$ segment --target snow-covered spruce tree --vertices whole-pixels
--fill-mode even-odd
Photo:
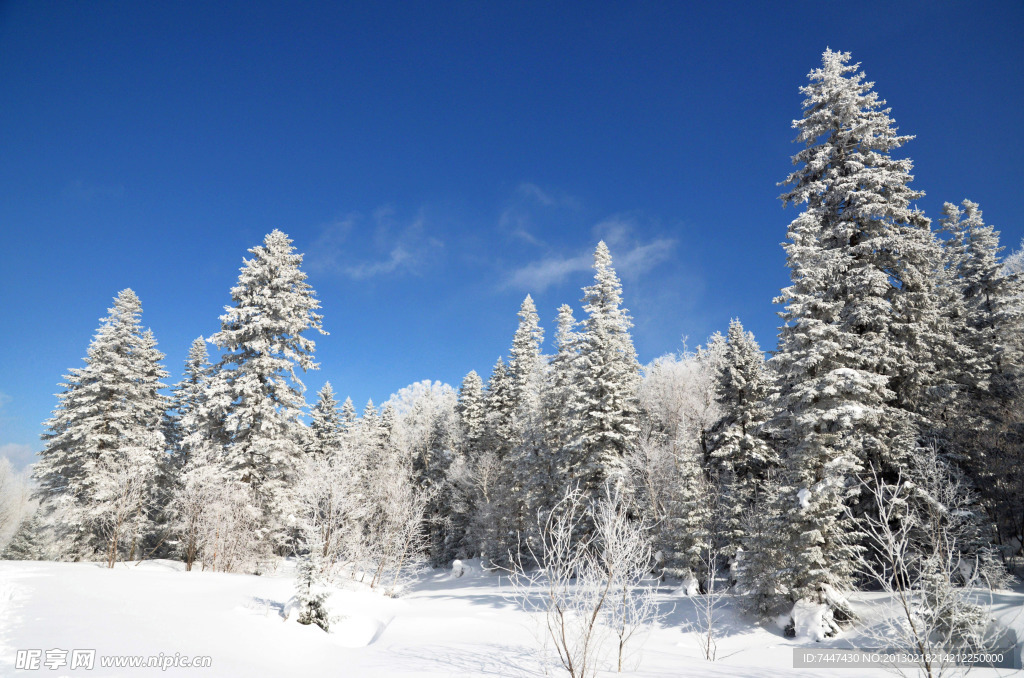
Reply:
[[[511,376],[503,359],[499,357],[492,371],[485,394],[485,422],[480,454],[474,462],[473,476],[477,489],[476,498],[477,512],[470,527],[481,556],[493,563],[506,563],[515,538],[515,525],[513,520],[515,508],[514,483],[509,467],[514,410],[512,396]]]
[[[752,333],[746,332],[738,319],[730,321],[727,341],[717,382],[717,400],[724,410],[724,416],[717,426],[714,450],[711,454],[722,493],[722,508],[727,514],[724,519],[727,530],[725,552],[726,557],[734,557],[743,539],[742,516],[756,501],[766,474],[779,465],[778,455],[765,439],[763,428],[769,416],[768,398],[772,385],[763,354]]]
[[[933,330],[935,298],[928,289],[935,242],[923,217],[909,205],[922,194],[910,188],[912,162],[889,156],[911,137],[899,136],[887,109],[847,53],[825,51],[822,67],[809,73],[810,83],[800,89],[805,96],[803,118],[793,123],[805,148],[792,158],[798,168],[785,181],[784,205],[806,205],[788,229],[787,257],[792,283],[776,301],[785,304],[778,351],[773,360],[780,386],[777,423],[786,439],[791,495],[786,501],[795,566],[784,574],[791,599],[824,603],[835,599],[829,592],[849,588],[858,552],[858,534],[851,518],[845,517],[844,504],[856,488],[855,476],[869,465],[887,471],[903,467],[915,446],[914,411],[926,393],[934,397],[934,366],[928,362],[928,352],[935,349]]]
[[[960,340],[973,352],[975,360],[968,364],[957,363],[957,367],[967,388],[963,404],[949,423],[961,457],[960,462],[980,490],[998,529],[1000,543],[1014,544],[1019,549],[1024,537],[1024,481],[1019,471],[1024,459],[1024,314],[1024,283],[1019,275],[1010,271],[999,261],[999,233],[985,224],[977,204],[965,199],[960,207],[946,203],[941,227],[950,236],[944,243],[954,296],[948,304],[960,312],[953,317]]]
[[[212,368],[209,362],[205,339],[200,337],[193,341],[186,359],[183,377],[172,389],[168,431],[172,456],[170,466],[173,474],[167,511],[168,526],[174,536],[179,554],[185,561],[187,570],[191,570],[199,549],[199,525],[209,497],[196,491],[194,472],[200,460],[210,457],[207,451],[212,444],[216,428],[207,409],[208,389]]]
[[[193,423],[205,401],[205,392],[212,370],[204,337],[198,337],[192,343],[186,359],[182,379],[172,387],[168,420],[169,424],[165,430],[168,444],[174,458],[174,465],[180,469],[188,463],[190,445],[185,442],[186,433],[183,421],[188,420]]]
[[[486,414],[485,419],[484,447],[497,455],[503,461],[508,455],[513,434],[514,401],[512,380],[508,367],[503,358],[499,357],[492,369],[485,395]]]
[[[358,417],[354,404],[350,397],[347,396],[341,407],[341,422],[343,430],[346,432],[353,430],[357,423]]]
[[[326,382],[318,393],[317,401],[311,410],[310,435],[307,452],[314,456],[336,459],[341,457],[343,450],[343,439],[344,427],[333,388],[330,382]]]
[[[740,520],[743,540],[734,560],[733,573],[737,583],[737,591],[744,595],[741,604],[746,612],[759,619],[768,620],[781,612],[780,605],[785,604],[786,583],[780,580],[780,572],[788,572],[792,566],[792,555],[789,551],[787,542],[784,538],[788,529],[788,503],[783,502],[784,493],[779,481],[780,471],[768,473],[763,481],[753,504],[742,513]]]
[[[141,302],[131,289],[120,291],[88,349],[85,367],[69,370],[58,404],[43,436],[45,447],[33,469],[44,518],[61,538],[61,555],[66,558],[91,558],[101,554],[111,567],[120,557],[131,556],[148,529],[156,475],[165,443],[162,428],[166,400],[158,391],[164,386],[159,380],[167,376],[160,363],[164,356],[157,350],[152,333],[141,330]]]
[[[459,426],[458,445],[453,463],[449,468],[448,478],[452,491],[452,531],[457,541],[456,548],[457,557],[471,558],[479,554],[479,541],[473,533],[473,524],[478,512],[477,501],[478,497],[477,464],[481,455],[481,445],[486,419],[485,398],[482,380],[475,371],[470,371],[464,378],[459,389],[456,410]]]
[[[561,489],[556,487],[555,471],[545,441],[542,403],[546,364],[541,349],[543,334],[533,300],[528,294],[519,310],[520,321],[514,337],[510,353],[509,370],[513,411],[512,423],[513,445],[509,462],[514,484],[516,519],[515,527],[524,539],[536,538],[536,514],[550,508],[554,491]]]
[[[230,480],[246,485],[252,495],[250,505],[260,506],[263,513],[261,532],[265,541],[280,553],[286,550],[293,533],[286,517],[293,514],[290,488],[296,478],[296,464],[300,456],[303,428],[299,418],[306,405],[296,367],[305,371],[318,368],[313,359],[315,343],[305,335],[311,329],[326,335],[321,325],[322,316],[315,312],[321,307],[300,266],[304,256],[296,253],[291,240],[278,229],[265,236],[264,243],[249,250],[254,258],[244,261],[237,285],[230,290],[234,304],[225,308],[220,330],[209,339],[223,351],[215,379],[223,381],[223,396],[213,405],[223,413],[223,426],[228,440],[223,459]]]
[[[1004,248],[999,245],[999,232],[984,223],[979,205],[964,199],[962,208],[945,202],[941,229],[951,235],[944,243],[954,275],[954,284],[962,299],[964,310],[963,324],[958,329],[977,357],[977,365],[992,397],[997,400],[1016,396],[1017,382],[1022,367],[1020,330],[1024,324],[1024,310],[1020,303],[1024,288],[1018,275],[1006,272],[998,256]]]
[[[579,446],[580,412],[582,408],[582,398],[580,370],[580,335],[577,330],[579,323],[575,320],[571,306],[564,304],[559,307],[556,321],[555,354],[550,360],[542,401],[544,416],[544,427],[547,437],[546,445],[554,459],[554,467],[558,473],[560,486],[554,496],[561,496],[567,486],[568,459],[572,449]]]
[[[584,309],[588,315],[580,339],[579,368],[581,400],[579,428],[580,446],[571,462],[570,479],[579,481],[583,489],[595,498],[606,482],[620,483],[627,476],[625,455],[639,433],[639,409],[636,395],[640,382],[640,368],[629,331],[632,324],[628,311],[622,307],[622,290],[620,281],[613,268],[611,254],[602,240],[594,252],[595,282],[584,289]]]
[[[390,432],[388,426],[383,420],[380,412],[370,398],[366,404],[361,417],[349,437],[353,456],[352,463],[356,473],[360,480],[360,487],[364,486],[377,467],[382,461]]]
[[[297,620],[300,624],[308,625],[314,624],[327,632],[331,629],[327,601],[331,592],[325,585],[322,552],[322,546],[314,538],[308,545],[308,549],[298,557],[295,586],[295,602],[298,609]]]
[[[463,441],[466,448],[466,456],[474,459],[479,449],[484,432],[486,420],[485,397],[482,380],[475,371],[470,371],[463,379],[459,390],[457,410],[463,434]]]

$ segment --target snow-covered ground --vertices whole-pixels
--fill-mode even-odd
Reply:
[[[0,675],[177,676],[253,677],[258,676],[503,676],[530,677],[546,675],[535,637],[536,623],[503,597],[502,579],[471,564],[463,577],[437,570],[426,573],[401,598],[389,598],[351,583],[331,596],[332,611],[346,618],[334,624],[330,634],[282,617],[293,590],[293,574],[286,563],[277,574],[258,576],[185,571],[179,562],[155,561],[109,569],[93,563],[0,562]],[[712,663],[702,657],[695,632],[683,630],[688,619],[694,619],[694,600],[665,591],[660,595],[666,617],[645,639],[639,663],[627,675],[652,677],[686,676],[742,678],[748,676],[889,676],[883,669],[793,670],[793,647],[816,645],[808,639],[788,639],[778,630],[751,625],[726,607],[719,625],[718,660]],[[33,650],[49,650],[96,649],[95,668],[70,670],[68,665],[16,671],[17,650]],[[152,656],[210,656],[210,668],[102,668],[99,659],[105,656]],[[994,612],[1020,631],[1024,594],[1003,592],[994,597]],[[831,642],[836,646],[857,647],[855,633]],[[1016,672],[975,669],[971,676],[1009,675]]]

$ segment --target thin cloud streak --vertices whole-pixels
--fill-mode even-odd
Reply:
[[[620,219],[603,222],[595,228],[599,239],[603,239],[609,245],[615,269],[623,278],[638,278],[669,258],[676,244],[674,239],[660,238],[648,243],[630,242],[629,236],[630,224]],[[575,273],[589,271],[593,264],[592,249],[587,250],[575,256],[548,256],[538,261],[531,262],[512,271],[502,285],[503,289],[524,289],[540,292],[555,284],[559,284]]]
[[[375,277],[416,271],[433,253],[445,246],[442,241],[425,233],[425,219],[421,214],[408,225],[402,226],[395,219],[396,210],[390,206],[381,206],[371,212],[372,227],[367,227],[365,218],[360,213],[351,213],[324,227],[316,241],[308,261],[311,270],[340,274],[355,280],[364,280]],[[378,251],[378,256],[360,256],[359,251],[368,249]]]

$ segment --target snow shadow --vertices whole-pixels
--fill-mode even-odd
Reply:
[[[265,597],[260,597],[254,596],[244,608],[262,613],[267,616],[275,615],[282,618],[285,617],[284,611],[285,603]]]
[[[663,616],[658,625],[663,628],[677,628],[686,631],[695,631],[702,628],[706,595],[682,596],[669,592],[659,593],[659,611]],[[748,617],[739,609],[732,595],[726,594],[720,599],[715,608],[713,625],[715,637],[721,639],[729,636],[747,634],[759,627],[782,637],[782,632],[772,627],[764,627]]]

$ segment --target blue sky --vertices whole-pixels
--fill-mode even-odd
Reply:
[[[533,294],[549,338],[560,303],[578,306],[597,239],[608,241],[636,322],[635,339],[642,361],[698,344],[737,315],[770,350],[778,323],[771,300],[788,278],[780,243],[794,214],[776,200],[795,149],[790,121],[800,115],[800,87],[826,47],[852,52],[889,106],[902,131],[918,137],[907,146],[926,213],[936,219],[943,201],[975,200],[1014,248],[1024,235],[1019,198],[1024,181],[1021,113],[1024,97],[1024,4],[1019,2],[555,3],[546,2],[198,3],[0,2],[0,296],[0,453],[23,465],[35,450],[62,374],[80,363],[95,328],[119,289],[135,288],[176,381],[191,339],[214,332],[245,252],[275,227],[294,238],[322,304],[329,336],[317,338],[322,370],[305,378],[311,392],[328,379],[360,406],[426,377],[457,384],[470,368],[486,376],[498,355],[507,353],[523,295]]]

